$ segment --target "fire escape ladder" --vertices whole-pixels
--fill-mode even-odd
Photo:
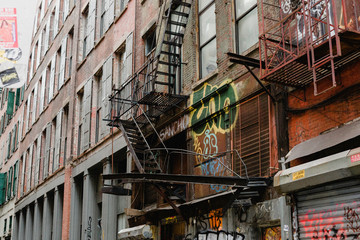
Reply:
[[[314,95],[318,95],[332,88],[337,86],[335,70],[334,58],[341,56],[341,50],[340,39],[338,33],[339,32],[337,18],[332,16],[337,16],[334,0],[324,0],[320,1],[310,1],[310,5],[305,10],[305,20],[309,30],[309,36],[307,36],[308,42],[308,53],[310,60],[308,63],[313,75]],[[328,40],[328,44],[329,48],[325,51],[317,50],[320,44],[326,40]],[[326,86],[319,87],[321,81],[329,76],[331,82],[322,83],[326,85]]]
[[[191,0],[171,0],[168,8],[163,7],[159,21],[157,35],[159,38],[156,44],[156,49],[154,55],[154,61],[151,62],[152,66],[147,70],[146,77],[146,87],[144,91],[150,92],[154,91],[172,94],[176,93],[176,84],[177,70],[181,63],[180,52],[188,20],[190,14],[191,4]]]
[[[151,147],[143,131],[143,127],[148,125],[140,122],[132,115],[130,120],[119,120],[119,125],[118,123],[119,128],[122,132],[127,144],[128,148],[132,155],[135,163],[140,173],[161,173],[162,171],[160,164],[155,153],[151,151]],[[150,121],[150,125],[153,126],[151,122]]]

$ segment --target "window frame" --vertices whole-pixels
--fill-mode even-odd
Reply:
[[[259,40],[257,37],[257,41],[248,48],[241,52],[240,51],[239,45],[240,43],[240,38],[238,28],[240,21],[242,20],[255,9],[257,9],[258,5],[257,1],[250,7],[244,12],[239,16],[237,16],[236,10],[237,12],[237,7],[236,0],[234,0],[234,4],[235,20],[235,32],[236,48],[236,52],[239,54],[243,53],[247,51],[253,47],[254,45],[258,44]],[[257,21],[259,24],[258,18]],[[258,16],[258,12],[256,15]],[[258,24],[257,25],[258,27]]]
[[[202,44],[201,43],[201,32],[200,19],[201,15],[202,15],[212,7],[214,4],[216,9],[216,2],[217,1],[213,0],[210,2],[205,6],[203,8],[201,11],[198,11],[198,36],[199,54],[199,67],[200,79],[205,77],[211,73],[204,75],[203,72],[202,65],[203,61],[202,56],[202,52],[203,48],[207,46],[209,44],[214,40],[215,40],[215,45],[217,36],[216,31],[216,25],[215,23],[215,35],[210,37],[209,39]],[[216,23],[216,14],[214,12],[215,22]],[[198,10],[199,8],[199,1],[201,1],[202,0],[198,0]]]

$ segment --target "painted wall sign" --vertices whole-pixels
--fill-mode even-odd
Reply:
[[[292,173],[292,179],[293,181],[304,178],[305,176],[305,170],[302,170]]]
[[[351,161],[352,163],[360,161],[360,154],[356,154],[351,156]]]
[[[17,22],[16,9],[16,8],[0,8],[0,48],[5,49],[13,48],[17,48],[18,46]]]
[[[183,116],[167,126],[160,130],[159,134],[162,141],[168,140],[169,139],[180,133],[188,128],[189,124],[189,115],[185,115]]]
[[[36,29],[33,28],[34,24],[36,5],[37,0],[29,0],[25,1],[21,0],[0,0],[0,72],[1,76],[0,83],[0,87],[7,88],[19,88],[23,86],[26,81],[28,74],[28,64],[30,53],[32,34]],[[32,75],[35,72],[31,71]]]
[[[219,85],[213,85],[206,83],[198,90],[191,95],[191,104],[194,108],[190,115],[190,125],[192,128],[192,134],[194,145],[194,151],[198,154],[195,159],[195,174],[199,175],[214,176],[224,176],[231,173],[227,169],[232,167],[223,153],[227,150],[226,141],[226,135],[236,124],[238,116],[238,108],[233,108],[230,110],[229,106],[235,103],[238,99],[235,86],[230,80],[226,80]],[[195,186],[195,191],[196,197],[201,197],[216,192],[220,192],[226,190],[227,186],[217,185],[211,185],[209,190],[204,186]]]

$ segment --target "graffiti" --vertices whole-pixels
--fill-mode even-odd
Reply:
[[[202,232],[210,230],[214,231],[212,230],[218,231],[222,229],[222,225],[223,221],[222,218],[223,216],[222,209],[217,209],[209,212],[209,214],[201,215],[197,216],[196,219],[196,226],[198,231]]]
[[[356,210],[350,207],[345,207],[344,210],[344,219],[346,223],[347,230],[356,233],[356,232],[360,232],[360,218]]]
[[[85,237],[87,240],[91,240],[92,232],[92,225],[91,227],[92,220],[91,216],[89,216],[88,221],[88,226],[85,230]]]
[[[220,157],[218,158],[212,159],[208,161],[204,162],[200,164],[201,168],[202,174],[206,176],[224,176],[226,170],[224,165],[225,163],[225,159],[224,157]],[[211,184],[210,187],[213,190],[217,192],[219,192],[224,191],[228,189],[228,187],[223,185]]]
[[[280,240],[281,238],[281,228],[279,227],[269,227],[271,228],[266,228],[263,235],[263,240]]]
[[[184,116],[180,118],[176,121],[167,126],[160,130],[159,135],[162,141],[165,141],[187,129],[187,128],[189,124],[189,117],[188,115],[184,115]]]
[[[215,157],[218,152],[217,139],[216,135],[213,133],[210,134],[210,130],[206,130],[205,133],[204,142],[203,140],[204,146],[204,159],[208,159],[210,157]]]
[[[354,207],[344,206],[346,204],[336,204],[336,207],[333,209],[328,209],[319,211],[313,210],[309,210],[303,215],[299,215],[299,226],[303,229],[305,233],[305,237],[314,240],[332,240],[355,239],[359,239],[360,233],[360,218],[357,212]]]
[[[212,115],[217,113],[221,110],[224,110],[224,113],[210,119],[204,124],[193,129],[194,135],[202,135],[206,129],[213,129],[215,134],[219,132],[222,133],[228,132],[235,124],[237,119],[237,115],[238,109],[234,108],[230,111],[228,107],[236,102],[237,100],[236,88],[234,84],[229,84],[230,80],[226,80],[220,86],[213,86],[209,84],[205,83],[199,90],[194,92],[191,96],[191,104],[197,103],[201,106],[194,108],[190,115],[190,122],[191,126],[192,126],[199,122],[208,118]],[[217,90],[228,83],[229,85],[226,91],[222,92],[222,94],[218,93]],[[209,97],[207,96],[212,96],[208,101],[203,101],[204,98]],[[228,127],[226,121],[228,118],[229,120],[230,127]]]
[[[293,239],[295,240],[299,240],[298,235],[298,223],[297,208],[298,207],[294,206],[294,210],[292,214],[292,218],[293,222],[292,220],[293,228]]]
[[[221,240],[244,240],[245,238],[245,236],[243,234],[239,233],[229,233],[225,231],[216,231],[218,232],[211,231],[207,231],[205,232],[201,232],[197,234],[197,240],[216,240],[214,239]]]

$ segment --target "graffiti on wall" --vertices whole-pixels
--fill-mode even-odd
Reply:
[[[271,227],[264,229],[263,234],[263,238],[261,239],[266,240],[281,240],[281,227],[279,226],[277,227]]]
[[[92,220],[91,216],[89,216],[88,221],[88,225],[86,229],[85,230],[85,239],[90,240],[91,240],[92,232],[92,227],[91,223],[92,225]]]
[[[202,215],[200,215],[196,216],[196,228],[198,232],[203,232],[211,230],[212,231],[217,231],[222,230],[223,220],[223,216],[222,209],[211,210],[208,214]]]
[[[231,233],[224,231],[220,231],[216,232],[212,231],[208,231],[206,232],[202,232],[197,234],[197,240],[237,240],[244,240],[245,238],[245,236],[243,234],[239,233]]]
[[[304,214],[299,214],[299,227],[304,230],[304,237],[314,240],[327,240],[360,239],[360,223],[359,208],[342,203],[343,204],[336,204],[335,208],[316,211],[315,209],[309,210]],[[353,203],[356,205],[356,202]]]
[[[169,125],[161,129],[159,133],[160,139],[163,141],[165,141],[171,138],[180,133],[188,128],[189,124],[189,116],[187,115],[185,115],[173,122]]]
[[[229,80],[227,80],[218,85],[213,85],[206,83],[198,90],[191,95],[191,105],[194,107],[190,115],[189,123],[192,128],[192,133],[194,144],[194,149],[197,154],[195,162],[195,173],[208,176],[222,176],[226,175],[226,170],[228,166],[227,160],[225,154],[220,155],[227,150],[226,141],[226,134],[230,132],[230,130],[234,128],[238,117],[238,109],[235,107],[230,109],[230,106],[235,103],[238,99],[235,85]],[[220,192],[226,190],[227,186],[215,185],[210,186],[211,191]]]

